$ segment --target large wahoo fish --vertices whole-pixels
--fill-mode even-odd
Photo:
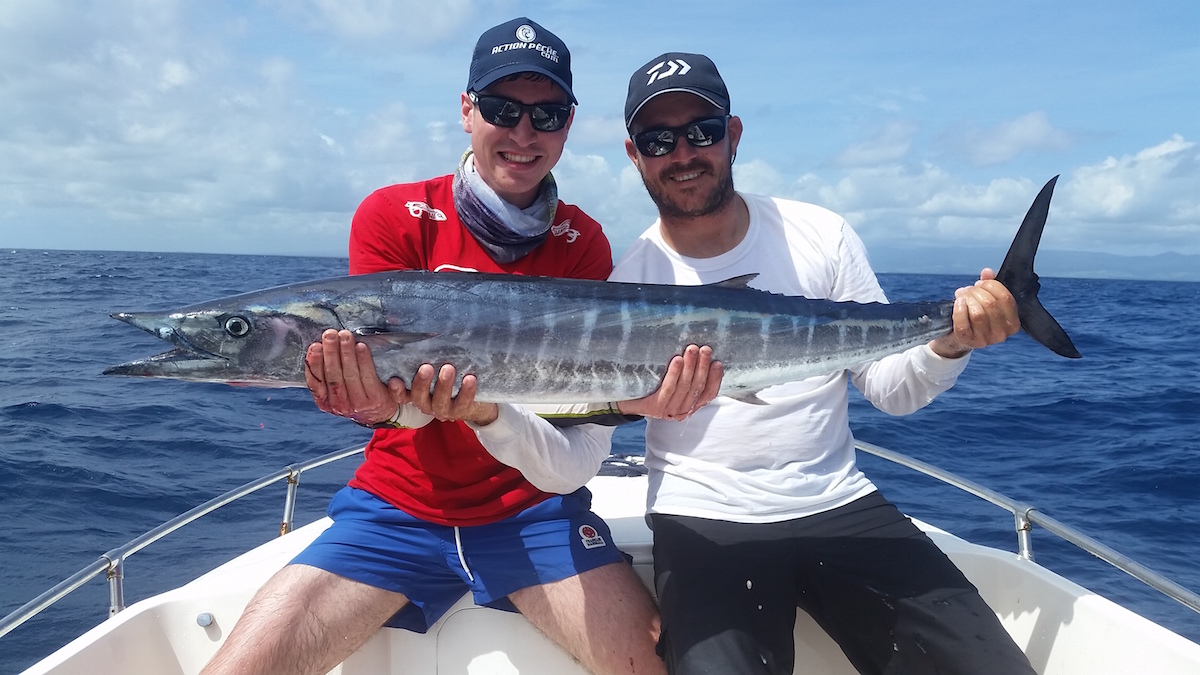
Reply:
[[[453,364],[459,374],[474,373],[478,380],[477,400],[536,403],[585,403],[639,398],[657,389],[669,359],[689,344],[711,345],[725,367],[721,393],[753,402],[758,389],[840,370],[924,343],[951,330],[953,301],[885,304],[824,301],[778,295],[746,287],[753,275],[704,286],[651,285],[485,274],[404,271],[319,280],[248,293],[163,312],[120,313],[112,315],[174,344],[176,350],[110,368],[104,373],[272,387],[303,387],[305,350],[328,328],[349,329],[370,347],[381,380],[398,376],[408,381],[422,363]],[[1062,356],[1079,357],[1069,337],[1038,301],[1039,283],[1032,264],[1047,216],[1055,176],[1036,197],[997,275],[1017,300],[1022,328],[1035,339]]]

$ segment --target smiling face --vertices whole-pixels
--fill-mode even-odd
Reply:
[[[563,129],[552,132],[535,131],[531,125],[528,113],[523,114],[516,127],[508,128],[493,125],[482,118],[478,109],[465,92],[462,96],[462,128],[470,134],[475,166],[481,177],[504,200],[520,208],[530,207],[536,197],[542,180],[556,164],[562,153],[574,112]],[[516,79],[496,82],[488,86],[482,94],[499,96],[525,104],[552,103],[570,104],[571,98],[563,89],[545,77],[524,75]]]
[[[726,207],[734,197],[731,167],[742,129],[740,119],[731,117],[725,138],[707,147],[693,147],[683,138],[678,138],[673,152],[659,157],[649,157],[640,154],[630,138],[625,141],[627,153],[637,168],[650,195],[658,207],[661,216],[668,218],[697,218],[715,213]],[[635,133],[650,129],[682,126],[699,119],[724,113],[704,99],[686,92],[669,92],[657,96],[645,104],[634,119],[631,131]]]

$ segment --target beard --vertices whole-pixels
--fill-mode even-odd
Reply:
[[[661,216],[677,219],[691,219],[707,216],[724,208],[735,195],[731,164],[725,164],[720,171],[707,161],[696,158],[686,164],[666,169],[659,173],[656,180],[652,180],[644,172],[640,172],[645,187],[658,209]],[[689,173],[694,171],[705,171],[716,177],[718,183],[689,208],[667,194],[666,186],[673,176]]]

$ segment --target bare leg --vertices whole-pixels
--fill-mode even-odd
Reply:
[[[597,675],[635,674],[646,675],[665,673],[665,666],[655,652],[660,626],[658,612],[649,593],[628,564],[612,563],[557,582],[521,589],[508,597],[530,622],[579,661],[586,668]]]
[[[310,566],[287,565],[272,577],[253,598],[224,643],[203,671],[202,675],[243,673],[261,675],[322,675],[344,660],[370,638],[408,600],[401,594],[373,587]]]

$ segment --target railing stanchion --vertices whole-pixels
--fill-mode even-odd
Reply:
[[[1018,544],[1018,556],[1031,562],[1034,562],[1034,555],[1032,551],[1032,524],[1028,517],[1028,511],[1014,512],[1015,526]]]
[[[285,500],[283,518],[280,526],[279,533],[282,536],[292,531],[296,496],[299,483],[300,472],[292,469],[287,478],[287,488]]]
[[[109,586],[109,595],[110,599],[109,616],[114,616],[125,608],[123,585],[124,571],[123,558],[117,556],[111,563],[106,573]]]

